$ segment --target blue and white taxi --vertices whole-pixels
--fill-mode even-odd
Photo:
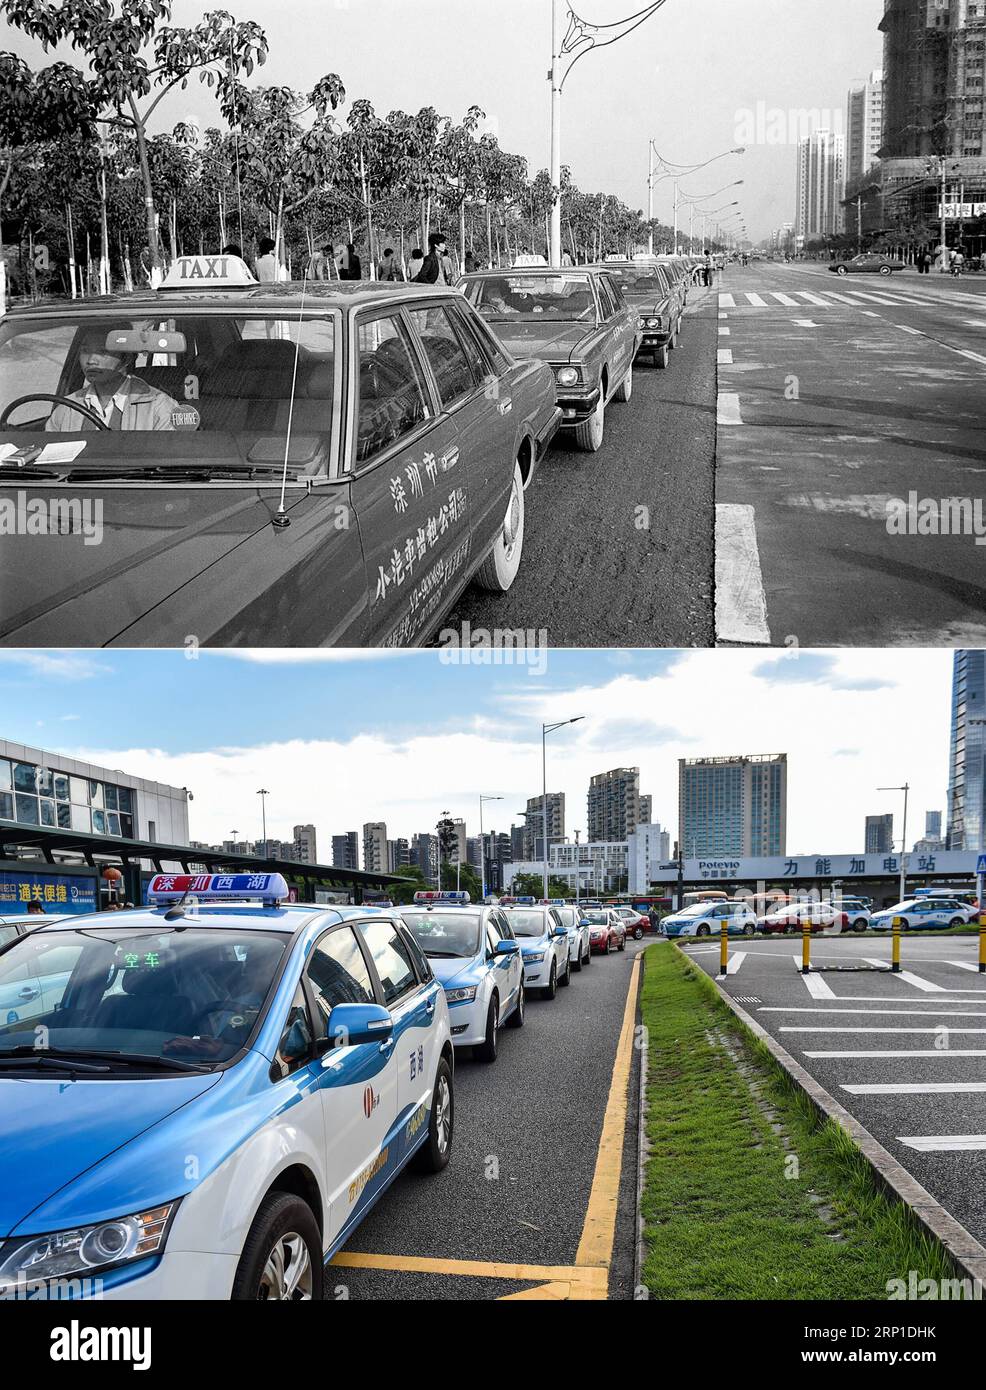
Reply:
[[[533,897],[501,898],[501,907],[513,933],[519,942],[523,958],[525,989],[538,989],[544,999],[554,999],[558,985],[567,986],[571,980],[571,964],[569,956],[569,933],[558,917],[554,907],[538,904]]]
[[[468,893],[455,891],[421,891],[414,894],[414,905],[401,908],[401,917],[445,990],[454,1047],[474,1047],[476,1057],[486,1062],[496,1061],[500,1029],[504,1022],[517,1029],[524,1024],[524,971],[521,950],[502,911],[496,906],[472,904]]]
[[[0,992],[13,980],[60,981],[57,992],[0,1029],[0,1290],[125,1299],[309,1300],[322,1298],[323,1267],[407,1163],[434,1173],[448,1164],[453,1140],[453,1052],[444,993],[398,915],[374,909],[293,904],[280,874],[258,873],[228,875],[157,875],[148,886],[148,908],[71,918],[16,939],[0,951]]]
[[[558,920],[567,928],[569,943],[569,959],[572,971],[578,973],[591,963],[590,930],[589,925],[583,918],[581,911],[575,906],[562,899],[542,900],[541,906],[546,905],[553,907]]]
[[[950,928],[965,925],[977,915],[970,905],[946,897],[936,898],[921,896],[910,899],[906,899],[892,907],[872,914],[869,921],[870,928],[875,931],[892,931],[894,918],[901,917],[904,927],[910,930]]]

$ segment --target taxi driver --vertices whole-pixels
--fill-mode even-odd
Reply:
[[[107,340],[113,326],[105,325],[85,330],[79,350],[79,360],[85,381],[81,389],[65,397],[66,401],[75,401],[103,420],[108,429],[126,431],[166,431],[175,429],[172,416],[178,405],[172,398],[130,373],[133,353],[107,350]],[[72,409],[65,403],[54,407],[45,427],[47,431],[73,433],[99,428],[88,416]],[[132,332],[131,325],[124,325],[123,331]]]

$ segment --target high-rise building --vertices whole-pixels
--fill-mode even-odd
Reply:
[[[437,875],[438,855],[438,843],[437,836],[430,832],[419,832],[412,837],[409,860],[410,865],[418,868],[426,880],[430,882]]]
[[[655,871],[670,860],[670,835],[657,824],[640,824],[628,839],[628,889],[630,893],[649,894]]]
[[[877,161],[883,138],[883,75],[881,71],[873,71],[867,80],[850,90],[848,101],[848,113],[846,139],[846,181],[850,182],[859,178]]]
[[[986,849],[986,652],[979,650],[958,650],[954,653],[947,823],[947,849],[952,850],[979,851]]]
[[[405,839],[400,838],[388,840],[388,871],[392,873],[399,873],[400,869],[410,864],[410,843]]]
[[[653,799],[651,795],[640,795],[637,821],[638,825],[650,825],[652,821]]]
[[[884,35],[884,129],[882,154],[884,158],[911,158],[947,153],[947,128],[951,34],[951,0],[885,0],[885,11],[880,27]]]
[[[375,823],[365,823],[363,827],[363,871],[384,873],[388,872],[389,858],[386,823],[377,822]]]
[[[296,859],[300,862],[313,864],[318,862],[315,825],[310,824],[293,826],[293,835]]]
[[[800,142],[798,153],[796,231],[797,237],[809,240],[840,233],[845,224],[842,202],[845,191],[845,136],[823,129],[815,131]]]
[[[518,862],[525,859],[526,824],[522,825],[515,825],[511,827],[510,836],[511,845],[510,860]]]
[[[593,843],[626,841],[640,821],[641,804],[639,767],[614,769],[591,777],[588,795],[587,839]]]
[[[869,815],[865,817],[865,853],[870,854],[889,854],[893,852],[894,842],[893,832],[894,820],[892,813],[891,814]]]
[[[526,820],[523,858],[532,861],[544,861],[544,797],[538,796],[528,799],[526,806]],[[549,852],[551,845],[565,841],[565,795],[561,793],[547,793],[547,832]]]
[[[331,840],[332,850],[331,866],[336,867],[359,870],[359,856],[358,835],[357,831],[350,831],[340,835],[333,835]]]
[[[942,817],[942,813],[939,811],[927,811],[925,817],[925,838],[930,839],[941,839]]]
[[[679,836],[684,857],[755,857],[786,854],[787,779],[787,754],[679,760]]]

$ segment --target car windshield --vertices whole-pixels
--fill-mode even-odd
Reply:
[[[590,278],[586,275],[552,273],[543,275],[521,274],[484,278],[473,283],[468,293],[473,304],[487,321],[498,322],[514,320],[588,322],[595,321],[596,313]]]
[[[658,267],[636,266],[636,265],[624,267],[607,265],[606,272],[616,279],[625,293],[631,295],[650,294],[656,296],[663,295],[666,291],[666,284],[663,273]]]
[[[516,936],[521,937],[539,937],[545,934],[549,928],[545,913],[537,910],[509,909],[509,922]]]
[[[590,911],[583,914],[583,920],[591,925],[606,925],[608,922],[608,916],[605,912],[597,911]]]
[[[103,1054],[121,1053],[157,1059],[210,1063],[226,1061],[242,1048],[257,1021],[289,939],[284,934],[191,927],[186,921],[180,928],[84,927],[43,931],[14,943],[0,958],[0,1060],[16,1050],[81,1050]]]
[[[129,468],[153,467],[187,454],[207,465],[217,454],[263,468],[283,469],[289,421],[292,434],[288,468],[311,475],[326,472],[335,400],[336,318],[331,310],[302,319],[254,312],[154,311],[132,307],[110,316],[79,313],[51,319],[11,319],[0,328],[0,450],[30,449],[33,463],[39,447],[63,462],[70,444],[80,469],[93,459],[126,461]],[[194,436],[183,450],[173,436]]]
[[[690,917],[706,915],[716,904],[711,902],[703,902],[690,905],[681,910],[677,915]]]
[[[478,914],[450,911],[438,912],[404,913],[402,918],[426,956],[437,958],[468,958],[477,954],[480,946],[481,922]]]

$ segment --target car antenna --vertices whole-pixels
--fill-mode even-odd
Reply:
[[[278,510],[271,524],[277,529],[286,529],[291,523],[285,509],[286,486],[293,422],[293,416],[303,322],[309,267],[306,265],[302,283],[302,290],[298,321],[298,335],[295,349],[285,446],[284,463],[281,484],[281,492]]]
[[[190,890],[186,889],[180,900],[170,906],[164,915],[164,920],[169,922],[179,920],[185,918],[185,908],[190,896]],[[183,930],[188,928],[184,927],[178,927],[174,930]]]

